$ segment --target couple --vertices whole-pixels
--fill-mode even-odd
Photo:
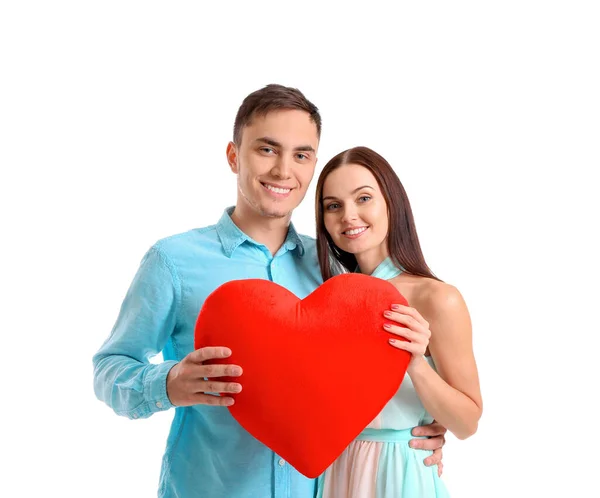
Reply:
[[[94,386],[97,397],[119,414],[136,420],[176,406],[162,466],[158,497],[250,498],[379,498],[448,496],[441,479],[441,449],[446,428],[462,439],[475,433],[481,413],[481,397],[471,342],[471,329],[468,311],[457,289],[435,278],[423,259],[406,193],[388,162],[372,150],[360,146],[338,154],[323,169],[316,188],[317,241],[297,233],[289,219],[303,198],[314,173],[321,130],[320,112],[296,89],[271,84],[247,96],[236,114],[233,141],[227,146],[227,160],[238,181],[237,206],[226,210],[217,224],[159,240],[145,255],[124,300],[112,333],[94,357]],[[271,279],[303,299],[325,280],[342,271],[357,271],[391,281],[412,305],[387,311],[386,316],[398,325],[388,330],[409,341],[390,340],[390,346],[410,351],[412,357],[401,389],[376,418],[317,481],[305,477],[242,429],[224,407],[234,403],[229,394],[243,390],[243,372],[239,365],[204,365],[206,360],[231,356],[227,347],[193,349],[195,323],[205,298],[217,287],[230,280],[253,278]],[[149,359],[162,350],[164,362],[151,365]],[[239,382],[220,382],[218,377],[237,377]]]

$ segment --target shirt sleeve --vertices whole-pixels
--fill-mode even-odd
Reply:
[[[146,418],[158,411],[165,410],[173,406],[168,398],[166,388],[166,380],[169,370],[178,362],[174,361],[165,361],[159,364],[150,363],[150,358],[162,351],[175,329],[181,293],[180,281],[172,263],[156,244],[145,255],[122,304],[118,318],[109,337],[93,357],[95,395],[118,414],[132,419]]]

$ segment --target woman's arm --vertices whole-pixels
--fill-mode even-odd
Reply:
[[[410,376],[419,397],[425,408],[431,416],[460,439],[465,439],[475,433],[482,411],[482,402],[477,369],[472,346],[472,331],[470,318],[465,302],[457,289],[441,282],[431,282],[421,297],[412,304],[418,307],[421,313],[414,308],[400,306],[396,312],[399,316],[391,317],[396,321],[403,324],[408,328],[395,327],[391,331],[416,343],[420,343],[420,350],[410,351],[414,354],[407,372]],[[422,355],[424,343],[429,335],[429,350],[436,366],[437,372],[433,370]],[[412,350],[404,341],[396,341],[395,346],[403,349]]]

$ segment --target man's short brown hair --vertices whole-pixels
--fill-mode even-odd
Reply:
[[[320,139],[321,131],[321,117],[316,106],[307,99],[298,89],[277,84],[270,84],[250,94],[245,98],[237,112],[234,125],[233,138],[234,143],[239,146],[241,143],[243,128],[251,123],[253,116],[264,116],[272,111],[281,110],[301,110],[307,112],[317,128],[317,134]]]

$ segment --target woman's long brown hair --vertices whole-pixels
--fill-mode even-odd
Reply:
[[[408,274],[438,279],[426,264],[418,238],[411,207],[403,185],[391,166],[381,155],[366,147],[355,147],[339,153],[326,164],[319,177],[316,189],[316,217],[318,258],[322,276],[324,281],[341,272],[347,271],[353,272],[358,264],[354,255],[346,252],[335,246],[324,225],[323,188],[326,179],[331,172],[344,165],[355,164],[365,167],[373,174],[377,181],[387,205],[389,221],[387,243],[389,256],[394,264]]]

